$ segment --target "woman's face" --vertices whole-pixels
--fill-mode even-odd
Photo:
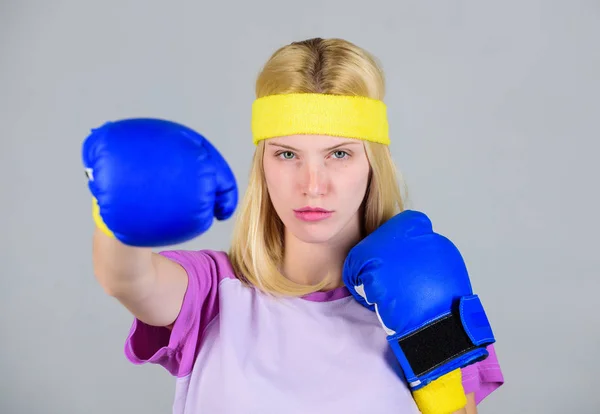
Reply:
[[[368,184],[370,168],[363,142],[358,140],[318,135],[296,135],[269,139],[265,143],[263,166],[268,189],[271,200],[277,213],[289,232],[302,241],[310,243],[323,243],[345,237],[356,238],[360,228],[360,216],[359,209],[365,196]]]

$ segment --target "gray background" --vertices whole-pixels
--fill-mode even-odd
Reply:
[[[454,239],[468,261],[475,288],[483,298],[499,341],[496,347],[507,383],[480,406],[480,413],[599,413],[600,399],[594,376],[600,371],[600,331],[595,303],[598,299],[598,171],[600,87],[600,2],[594,0],[532,1],[357,1],[353,0],[292,2],[261,0],[229,2],[131,1],[2,1],[0,5],[0,255],[0,413],[170,413],[174,382],[160,367],[129,365],[122,352],[131,321],[130,315],[102,291],[92,276],[90,199],[80,158],[80,145],[90,128],[112,119],[136,116],[155,116],[183,122],[207,135],[230,161],[244,190],[252,152],[249,125],[255,75],[275,48],[292,41],[314,36],[346,38],[375,53],[382,61],[388,77],[388,99],[394,156],[409,185],[411,207],[429,212],[439,230]],[[218,223],[208,234],[181,247],[227,249],[232,222]]]

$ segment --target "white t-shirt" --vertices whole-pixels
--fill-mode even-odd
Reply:
[[[162,251],[164,256],[182,265],[188,274],[189,282],[182,308],[172,330],[149,326],[136,319],[127,338],[125,352],[130,361],[136,364],[151,363],[161,365],[176,378],[176,393],[172,411],[176,414],[238,414],[324,414],[337,413],[350,414],[381,413],[414,414],[419,413],[376,314],[359,304],[344,287],[299,298],[275,298],[243,284],[235,277],[226,253],[208,250],[196,251]],[[486,360],[463,369],[463,385],[467,393],[475,392],[477,404],[505,381],[492,346]]]

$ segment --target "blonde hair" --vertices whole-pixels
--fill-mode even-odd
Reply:
[[[361,96],[383,100],[385,92],[385,83],[383,71],[375,58],[365,50],[345,40],[316,38],[289,44],[275,51],[260,73],[256,83],[256,98],[275,94],[296,93],[320,93]],[[284,225],[276,213],[269,196],[263,170],[263,155],[264,141],[260,141],[254,154],[247,190],[238,210],[229,256],[236,275],[239,279],[270,294],[292,296],[300,296],[324,289],[327,281],[317,285],[303,285],[292,282],[280,273],[284,252],[283,237]],[[404,209],[399,177],[388,146],[365,141],[366,152],[371,168],[371,175],[363,206],[363,232],[366,236],[387,220]]]

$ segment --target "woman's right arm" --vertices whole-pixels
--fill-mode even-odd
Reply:
[[[93,130],[83,143],[82,158],[88,180],[88,187],[94,199],[92,213],[96,227],[93,239],[93,271],[104,290],[119,301],[140,321],[150,326],[171,327],[180,313],[188,286],[188,272],[180,262],[152,252],[152,246],[172,246],[198,237],[209,229],[214,219],[225,220],[234,213],[237,202],[237,184],[230,167],[213,145],[200,134],[180,124],[160,119],[144,118],[133,118],[107,123]]]
[[[182,266],[161,255],[155,253],[149,248],[127,246],[116,239],[108,236],[96,227],[93,237],[93,263],[94,273],[98,281],[106,293],[115,298],[133,314],[137,319],[151,326],[171,327],[177,318],[181,308],[188,283],[188,276]]]

